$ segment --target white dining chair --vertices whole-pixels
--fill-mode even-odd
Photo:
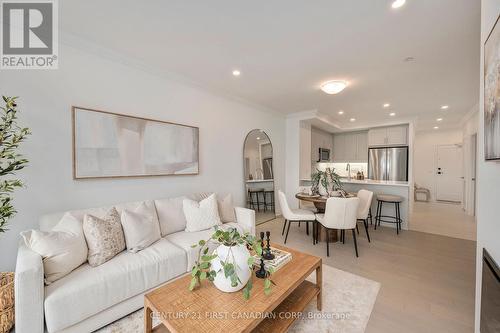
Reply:
[[[357,213],[357,220],[363,222],[367,236],[368,242],[371,242],[368,229],[368,219],[371,215],[370,213],[373,196],[373,192],[366,190],[362,189],[357,192],[357,197],[360,200]],[[357,231],[359,235],[359,230],[357,230]]]
[[[325,228],[327,233],[334,229],[341,230],[341,237],[343,242],[345,243],[345,230],[352,230],[356,257],[358,257],[358,252],[356,236],[357,212],[360,200],[357,198],[348,198],[332,197],[327,199],[326,206],[324,214],[316,214],[316,220]],[[329,240],[328,234],[326,238],[327,248],[327,256],[329,256]],[[314,238],[317,240],[319,228],[315,228],[315,233]]]
[[[284,243],[286,244],[290,228],[291,222],[306,222],[306,232],[309,236],[309,222],[316,222],[315,214],[310,211],[302,209],[291,209],[288,204],[285,194],[280,190],[278,190],[278,196],[279,202],[284,219],[285,219],[282,232],[282,236],[284,234],[286,226],[288,222],[288,227],[287,229]]]

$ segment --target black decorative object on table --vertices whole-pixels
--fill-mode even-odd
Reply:
[[[276,257],[274,256],[276,255],[272,254],[270,246],[270,232],[268,231],[266,231],[267,240],[267,245],[265,249],[263,247],[263,253],[262,255],[264,259],[268,260],[272,260]],[[261,237],[263,237],[263,232],[261,232]]]
[[[265,268],[264,260],[261,256],[260,269],[255,273],[257,278],[261,278],[262,279],[266,278],[267,274],[268,274]]]

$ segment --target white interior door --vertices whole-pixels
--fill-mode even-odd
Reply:
[[[437,180],[436,189],[436,199],[442,201],[461,202],[463,193],[462,154],[462,147],[457,145],[443,145],[437,147],[437,165],[436,176]]]

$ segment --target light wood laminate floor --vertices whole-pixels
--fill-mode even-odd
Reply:
[[[325,264],[380,282],[381,286],[366,332],[395,332],[399,333],[428,332],[450,333],[473,332],[474,310],[475,266],[475,254],[476,242],[407,230],[396,236],[395,229],[383,227],[373,230],[373,226],[369,229],[372,242],[368,243],[361,224],[359,225],[361,234],[358,238],[359,258],[355,257],[351,233],[346,240],[346,244],[337,243],[330,247],[330,257],[326,258],[326,243],[312,244],[312,237],[306,235],[304,223],[300,228],[293,222],[286,246],[322,257]],[[257,226],[257,231],[271,231],[271,241],[283,244],[284,238],[281,234],[284,219],[278,218]]]

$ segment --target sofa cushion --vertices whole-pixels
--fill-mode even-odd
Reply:
[[[162,237],[175,232],[183,231],[186,227],[186,219],[183,210],[183,200],[188,197],[183,197],[160,199],[154,201],[160,225],[161,233]]]
[[[77,323],[118,303],[163,283],[186,272],[186,252],[165,239],[161,239],[149,247],[137,253],[132,253],[124,251],[109,261],[97,267],[92,267],[87,264],[81,266],[68,275],[56,281],[45,288],[45,300],[44,304],[46,325],[49,332],[53,332],[61,330]]]
[[[165,238],[177,246],[185,251],[187,255],[187,260],[185,268],[186,271],[190,271],[198,258],[199,246],[194,247],[193,249],[192,245],[198,244],[199,240],[208,240],[214,232],[214,228],[195,232],[190,232],[182,231],[167,235]],[[210,254],[217,246],[216,244],[210,246]]]
[[[216,194],[219,214],[220,218],[223,223],[234,222],[236,221],[236,219],[233,201],[232,194]],[[188,198],[199,202],[200,201],[207,198],[215,192],[201,192],[199,193],[195,193],[188,196]]]
[[[189,199],[185,199],[183,202],[183,208],[187,223],[185,231],[193,232],[210,229],[211,228],[222,223],[219,215],[217,203],[216,195],[215,193],[208,197],[204,199],[199,202]]]

